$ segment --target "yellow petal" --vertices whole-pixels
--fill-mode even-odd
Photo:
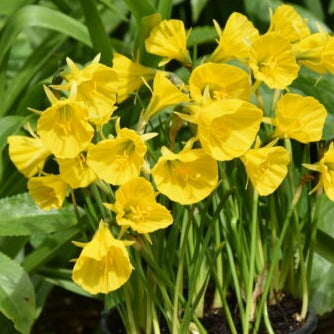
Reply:
[[[248,101],[250,97],[250,87],[248,75],[246,72],[232,65],[224,64],[206,63],[195,68],[192,73],[189,80],[189,87],[191,96],[196,102],[200,102],[205,99],[204,90],[208,88],[209,98],[218,100],[226,98],[236,98]]]
[[[144,164],[144,159],[147,149],[144,140],[134,131],[129,129],[123,128],[118,133],[116,138],[104,140],[93,146],[88,149],[87,160],[87,165],[102,179],[110,184],[117,185],[124,183],[133,178],[138,176],[142,167]]]
[[[107,293],[115,290],[122,286],[129,278],[132,272],[132,268],[128,253],[125,246],[125,242],[115,239],[112,235],[107,225],[102,221],[101,221],[98,229],[91,241],[84,246],[79,257],[74,265],[72,277],[73,281],[92,294],[103,293]]]
[[[218,173],[216,161],[212,158],[202,149],[187,149],[175,154],[166,149],[162,150],[163,155],[158,161],[152,170],[153,177],[158,190],[172,200],[181,204],[192,204],[200,201],[210,195],[216,186],[218,181]]]
[[[28,178],[33,176],[42,170],[44,165],[47,158],[51,153],[44,145],[40,138],[32,138],[24,136],[8,136],[9,150],[9,154],[10,158],[15,165],[18,170]]]
[[[27,185],[30,194],[36,203],[39,207],[45,210],[55,209],[59,209],[62,205],[66,195],[67,184],[62,181],[59,175],[46,175],[48,176],[34,177],[30,178]]]
[[[172,19],[162,21],[156,26],[152,29],[148,38],[146,39],[145,44],[146,50],[150,53],[164,57],[166,57],[168,60],[173,59],[177,60],[182,63],[189,65],[191,62],[190,56],[186,46],[187,42],[187,38],[185,29],[183,21],[179,20]],[[162,64],[166,64],[165,60]]]
[[[282,138],[291,138],[303,143],[306,143],[318,141],[322,138],[322,133],[327,114],[325,107],[317,100],[310,96],[305,97],[295,94],[289,93],[282,96],[279,100],[276,107],[276,115],[275,124],[277,127],[276,135]]]

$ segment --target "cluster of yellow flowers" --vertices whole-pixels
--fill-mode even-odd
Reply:
[[[91,293],[105,293],[117,289],[129,279],[132,268],[126,248],[134,242],[124,239],[126,229],[145,235],[172,224],[173,219],[169,211],[156,201],[155,188],[171,200],[184,205],[196,203],[210,195],[218,185],[218,161],[226,161],[238,158],[242,161],[248,176],[259,195],[268,195],[275,191],[285,178],[290,160],[289,152],[282,146],[276,146],[279,138],[290,138],[303,143],[320,141],[327,113],[323,105],[314,98],[285,92],[298,75],[299,67],[303,65],[319,73],[334,72],[334,38],[326,32],[311,33],[304,20],[291,6],[281,5],[272,15],[269,31],[262,36],[244,15],[235,12],[230,16],[223,31],[215,21],[219,37],[218,44],[213,53],[199,64],[193,64],[187,46],[187,35],[183,22],[179,20],[164,20],[153,28],[145,44],[147,52],[164,57],[159,66],[165,65],[172,60],[176,60],[191,70],[188,82],[182,82],[175,74],[146,67],[118,53],[114,53],[112,69],[99,63],[98,57],[81,70],[68,58],[69,73],[64,76],[65,83],[44,89],[52,105],[42,112],[32,136],[9,136],[9,155],[16,166],[28,179],[28,189],[37,204],[47,210],[61,207],[69,189],[86,187],[99,180],[117,187],[114,204],[106,203],[105,207],[114,212],[116,223],[122,227],[116,240],[107,224],[102,221],[91,242],[75,244],[84,248],[74,266],[73,280]],[[173,148],[161,147],[161,156],[154,166],[148,166],[146,141],[152,139],[155,134],[145,133],[146,126],[152,117],[165,108],[178,106],[180,122],[196,124],[196,131],[180,152],[173,152]],[[115,136],[104,137],[103,126],[110,121],[117,104],[121,103],[144,84],[152,91],[151,99],[140,115],[137,129],[121,128],[119,118],[115,123]],[[334,201],[334,147],[330,146],[329,150],[318,164],[305,166],[321,173],[320,183],[329,197]],[[265,115],[263,108],[251,102],[261,83],[277,91],[272,115]],[[42,171],[49,156],[54,156],[59,166],[59,174],[51,175]],[[263,147],[258,136],[261,123],[269,124],[265,140],[269,143]],[[237,60],[238,66],[227,64],[231,60]],[[152,89],[148,84],[153,79]]]

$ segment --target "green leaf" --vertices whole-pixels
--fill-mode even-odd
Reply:
[[[37,27],[44,28],[59,32],[71,37],[81,42],[86,45],[91,47],[92,44],[86,27],[80,22],[71,17],[56,10],[37,5],[28,5],[20,9],[11,16],[8,19],[2,31],[0,42],[0,63],[2,62],[5,55],[13,44],[17,37],[24,28],[31,27]]]
[[[323,139],[327,141],[333,140],[334,138],[334,115],[332,114],[328,114],[326,120],[323,132]]]
[[[314,72],[302,66],[298,77],[293,83],[291,87],[291,91],[308,95],[313,96],[321,102],[326,107],[328,112],[334,114],[334,91],[328,87],[334,87],[334,76],[330,74],[321,75]]]
[[[76,224],[76,219],[73,207],[69,205],[58,210],[52,210],[46,211],[38,208],[28,193],[24,193],[10,197],[4,198],[0,200],[0,236],[26,236],[41,232],[44,233],[49,233],[62,230]]]
[[[192,20],[194,23],[197,22],[198,19],[202,11],[206,5],[208,1],[209,0],[191,0],[192,19]]]
[[[0,14],[7,15],[9,15],[16,10],[21,7],[28,4],[33,2],[33,0],[14,0],[16,1],[10,0],[1,0],[0,3]]]
[[[80,0],[81,5],[84,15],[85,19],[93,45],[94,50],[98,53],[101,53],[101,62],[107,65],[111,65],[112,57],[112,51],[110,41],[108,36],[103,25],[103,23],[94,0]]]
[[[304,4],[305,7],[319,19],[319,20],[324,21],[324,13],[322,5],[320,0],[303,0]]]
[[[147,0],[139,0],[141,1],[135,0],[123,0],[127,5],[129,9],[136,19],[137,23],[140,24],[141,19],[146,16],[152,15],[152,14],[156,13],[156,11]]]
[[[330,15],[334,13],[334,0],[331,0],[328,8],[328,14],[330,14]]]
[[[317,234],[317,236],[315,248],[316,252],[328,261],[334,264],[334,246],[333,248],[334,242],[334,238],[332,237],[328,234],[324,232],[320,229],[318,229]]]
[[[191,31],[187,44],[190,46],[198,45],[206,43],[211,43],[215,41],[215,40],[218,36],[216,31],[214,27],[207,26],[204,26],[200,27],[194,27]]]
[[[158,9],[158,13],[160,13],[162,18],[164,19],[168,19],[170,18],[173,5],[173,1],[171,0],[160,0],[159,2]]]
[[[25,118],[22,116],[5,116],[7,117],[0,118],[0,151],[4,148],[7,143],[7,140],[8,136],[15,134],[21,127]]]
[[[330,263],[320,256],[315,254],[312,271],[310,286],[310,301],[316,312],[316,313],[321,315],[330,311],[334,309],[334,265]]]
[[[23,334],[29,333],[36,315],[35,300],[35,295],[33,286],[27,274],[18,263],[0,252],[0,310],[8,319],[12,320],[16,329]]]

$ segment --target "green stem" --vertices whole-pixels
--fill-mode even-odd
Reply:
[[[257,235],[257,224],[258,218],[257,220],[258,204],[258,194],[254,188],[253,203],[252,213],[251,230],[251,241],[249,267],[249,271],[247,279],[248,284],[246,288],[246,301],[245,318],[245,322],[243,325],[243,334],[249,334],[249,325],[251,320],[250,317],[250,313],[251,311],[253,298],[252,297],[254,280],[255,272],[255,257],[256,253]]]

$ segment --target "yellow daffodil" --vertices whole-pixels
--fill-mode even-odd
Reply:
[[[98,177],[111,184],[116,185],[122,184],[139,175],[141,169],[144,164],[144,159],[147,149],[144,141],[134,130],[123,128],[118,131],[116,138],[112,139],[103,140],[94,146],[88,147],[87,161],[87,165],[96,173]]]
[[[192,106],[193,117],[194,121],[198,126],[197,134],[204,150],[215,159],[220,161],[231,160],[244,154],[251,146],[256,136],[259,129],[263,114],[261,109],[250,103],[241,100],[233,99],[226,99],[224,100],[215,101],[202,105]]]
[[[106,294],[119,288],[129,279],[132,271],[132,267],[126,247],[134,243],[130,241],[123,241],[115,239],[111,233],[108,226],[101,220],[98,229],[89,243],[73,242],[76,245],[83,248],[78,259],[77,258],[73,270],[72,277],[73,281],[92,294],[102,293]]]
[[[191,99],[185,94],[166,77],[166,73],[158,71],[156,74],[154,79],[152,96],[150,101],[142,116],[142,121],[145,123],[158,112],[163,109],[167,107],[179,104],[183,102],[187,102]]]
[[[332,39],[327,32],[320,32],[318,33],[314,33],[298,42],[293,45],[293,49],[297,59],[299,63],[312,70],[318,73],[323,74],[327,72],[327,68],[325,64],[324,60],[326,60],[326,52],[332,53],[332,50],[326,48],[327,43]],[[325,51],[325,58],[321,57]]]
[[[159,191],[170,199],[181,204],[191,204],[196,203],[207,197],[213,191],[217,184],[218,178],[217,164],[215,160],[208,155],[203,149],[190,149],[186,148],[178,153],[174,153],[164,147],[161,149],[162,155],[152,170],[152,174],[156,185]]]
[[[248,75],[246,72],[234,66],[226,64],[207,63],[199,66],[193,70],[189,80],[189,86],[191,97],[197,102],[202,102],[203,100],[212,99],[218,100],[226,98],[235,98],[248,101],[250,97],[250,85]]]
[[[75,85],[75,99],[79,102],[83,103],[88,109],[88,117],[89,121],[97,125],[102,125],[108,122],[112,114],[115,109],[114,105],[116,101],[116,94],[118,86],[116,72],[107,66],[98,63],[98,57],[90,64],[82,69],[79,69],[71,59],[67,58],[66,60],[71,72],[64,76],[68,83],[64,85],[53,86],[53,88],[70,90],[73,85]]]
[[[317,100],[310,96],[306,97],[291,93],[287,93],[278,100],[276,108],[276,117],[273,124],[277,126],[275,134],[276,135],[281,138],[291,138],[303,143],[315,142],[321,140],[323,129],[327,114],[325,107]]]
[[[186,32],[183,21],[174,19],[160,21],[158,25],[153,28],[145,42],[145,47],[148,52],[159,56],[166,57],[159,64],[159,66],[163,66],[173,59],[177,60],[182,63],[186,65],[191,65],[191,59],[189,53],[187,49],[187,37]]]
[[[73,189],[81,187],[86,187],[95,181],[97,177],[96,173],[87,165],[86,153],[81,152],[77,157],[70,159],[62,159],[58,158],[57,160],[59,167],[60,177]]]
[[[58,100],[53,103],[51,107],[47,108],[42,114],[37,125],[37,131],[46,148],[50,150],[57,158],[74,158],[89,145],[94,133],[92,126],[88,122],[88,111],[86,107],[70,98],[63,100]]]
[[[289,40],[289,42],[295,42],[300,40],[310,35],[310,30],[306,24],[306,20],[302,18],[292,6],[283,4],[285,5],[278,6],[271,17],[270,24],[269,32],[277,32],[283,37]]]
[[[235,58],[245,62],[249,57],[250,49],[252,45],[259,37],[259,33],[257,29],[253,26],[252,22],[248,20],[246,16],[236,12],[235,12],[230,15],[227,21],[223,33],[217,23],[215,23],[219,34],[219,43],[210,58],[210,61],[215,62],[224,62],[231,59]]]
[[[321,61],[326,69],[332,74],[334,74],[334,38],[332,35],[327,41],[321,54]]]
[[[117,102],[120,103],[124,101],[129,95],[139,89],[144,83],[143,79],[147,81],[152,80],[154,76],[156,71],[147,67],[145,67],[131,60],[125,56],[118,53],[114,53],[113,60],[113,64],[112,68],[117,74],[118,79],[117,98]]]
[[[150,182],[141,177],[137,177],[121,185],[115,194],[115,204],[112,205],[105,203],[105,206],[113,210],[116,214],[116,220],[119,225],[124,226],[128,226],[138,233],[145,234],[153,232],[159,229],[165,228],[173,223],[173,218],[168,210],[163,205],[156,203],[154,191]]]
[[[320,173],[320,177],[319,182],[315,188],[311,191],[313,192],[317,190],[322,186],[326,194],[330,200],[334,201],[334,146],[333,141],[329,147],[328,151],[324,155],[322,159],[318,163],[314,164],[303,164],[303,166],[311,170],[316,171]]]
[[[282,147],[273,147],[269,145],[264,147],[251,149],[242,156],[241,159],[246,169],[247,174],[257,192],[262,196],[267,196],[275,191],[283,181],[287,173],[288,169],[287,167],[290,161],[290,157],[288,151]]]
[[[253,45],[250,55],[249,66],[253,69],[254,76],[257,80],[265,82],[267,86],[273,89],[284,89],[296,79],[298,75],[299,67],[297,63],[289,41],[276,33],[267,33],[259,38]]]
[[[61,207],[64,201],[66,194],[67,184],[57,175],[46,175],[48,176],[33,177],[29,179],[27,184],[29,192],[32,197],[37,205],[44,210],[57,209]]]
[[[9,154],[10,158],[18,170],[28,178],[33,176],[42,170],[47,158],[51,153],[44,145],[40,138],[33,138],[25,136],[8,136]]]

